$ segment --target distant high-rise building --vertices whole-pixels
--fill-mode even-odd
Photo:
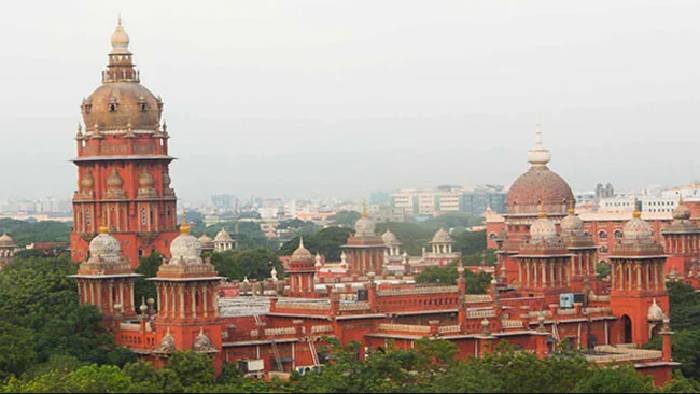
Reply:
[[[615,194],[613,185],[611,183],[607,183],[604,187],[602,183],[598,183],[596,187],[595,192],[596,200],[600,200],[604,198],[609,198],[614,197]]]
[[[231,211],[231,210],[235,211],[237,207],[237,199],[234,195],[226,194],[221,194],[217,195],[211,195],[211,201],[214,207],[219,210],[224,211]]]

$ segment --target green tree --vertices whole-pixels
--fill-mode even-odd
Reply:
[[[270,273],[272,266],[276,267],[279,276],[283,276],[283,271],[277,254],[267,249],[247,249],[245,250],[238,250],[228,251],[221,253],[215,253],[211,255],[211,261],[219,274],[230,279],[241,280],[245,278],[261,280],[270,277]]]
[[[5,233],[11,235],[16,243],[21,247],[33,242],[69,242],[69,238],[72,224],[52,221],[33,222],[8,219],[0,219],[0,234]]]
[[[595,368],[591,368],[588,374],[578,381],[573,392],[582,393],[651,393],[655,392],[655,388],[652,382],[652,378],[648,376],[644,376],[636,372],[634,368],[630,365],[623,365],[619,366]]]
[[[304,247],[313,254],[319,253],[325,257],[327,261],[340,261],[341,245],[345,244],[352,233],[349,228],[333,226],[322,229],[317,233],[312,235],[304,236]],[[281,255],[291,255],[297,249],[299,242],[299,236],[285,243],[278,252]]]
[[[212,360],[210,356],[206,354],[195,353],[191,351],[185,352],[178,352],[171,355],[168,360],[167,368],[171,370],[179,377],[180,381],[185,388],[196,384],[210,384],[214,382],[214,370],[212,364]]]
[[[359,220],[361,216],[361,213],[354,211],[349,211],[341,210],[336,213],[334,221],[337,225],[352,228],[357,220]]]
[[[163,261],[163,257],[154,250],[149,256],[141,257],[139,260],[139,265],[135,271],[143,275],[143,277],[137,279],[135,283],[135,301],[138,305],[142,298],[156,298],[156,290],[155,283],[146,279],[155,277],[159,267]]]
[[[9,323],[4,321],[0,321],[0,380],[6,378],[10,375],[18,375],[24,372],[35,361],[36,357],[33,347],[34,340],[32,331],[26,328]]]

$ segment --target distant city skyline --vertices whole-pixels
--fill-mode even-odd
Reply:
[[[371,10],[354,2],[297,1],[293,2],[219,1],[198,8],[163,2],[122,1],[118,4],[77,1],[68,3],[45,3],[37,14],[33,4],[20,3],[6,11],[0,34],[12,38],[3,45],[4,74],[0,76],[0,128],[5,137],[0,147],[6,187],[0,189],[0,199],[54,195],[70,198],[75,187],[73,134],[80,118],[79,103],[98,86],[99,74],[107,62],[110,35],[118,12],[122,13],[144,84],[163,97],[171,138],[173,186],[183,200],[201,200],[212,194],[362,197],[373,191],[444,184],[510,184],[527,167],[526,152],[532,145],[534,124],[543,123],[545,145],[553,152],[551,166],[577,190],[592,190],[598,182],[612,182],[620,191],[640,189],[649,184],[671,185],[688,183],[700,177],[698,98],[700,59],[690,48],[697,48],[699,4],[680,1],[628,1],[569,4],[553,1],[533,3],[445,1],[438,5],[407,1],[373,2]]]

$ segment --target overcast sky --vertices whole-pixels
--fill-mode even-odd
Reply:
[[[613,182],[619,191],[653,184],[678,185],[700,178],[700,92],[700,1],[492,1],[327,1],[224,1],[189,2],[159,1],[29,1],[6,3],[0,16],[0,64],[0,155],[3,171],[0,198],[70,196],[76,185],[76,169],[68,160],[75,155],[73,136],[80,117],[79,104],[99,83],[117,14],[121,11],[144,85],[163,97],[171,139],[173,185],[182,199],[202,199],[213,193],[274,196],[363,196],[369,191],[442,184],[510,183],[527,168],[526,153],[532,144],[535,123],[543,123],[545,145],[553,152],[551,166],[577,190],[590,190],[599,182]]]

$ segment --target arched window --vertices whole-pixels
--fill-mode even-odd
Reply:
[[[615,229],[614,233],[614,237],[617,239],[623,238],[622,237],[623,234],[621,229]]]
[[[598,233],[598,238],[601,239],[607,239],[607,234],[605,230],[600,230]]]
[[[600,248],[600,252],[603,253],[607,253],[608,251],[608,250],[607,246],[603,245]]]

